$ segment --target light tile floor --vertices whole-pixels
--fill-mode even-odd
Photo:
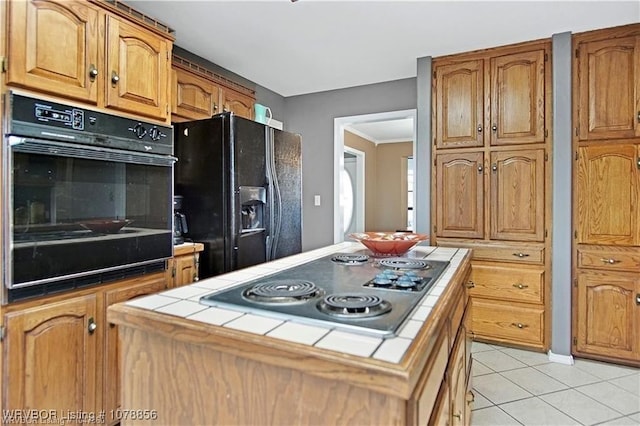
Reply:
[[[471,426],[533,425],[542,426],[563,425],[640,425],[640,369],[577,358],[572,366],[550,362],[546,354],[475,342],[472,347],[473,365],[473,385],[475,397],[471,419]]]

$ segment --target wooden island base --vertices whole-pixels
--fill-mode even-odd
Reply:
[[[470,346],[464,326],[467,297],[465,289],[469,272],[469,255],[466,255],[402,359],[398,364],[328,350],[217,326],[121,304],[109,308],[109,321],[119,326],[121,354],[123,424],[210,425],[376,424],[385,425],[444,424],[468,424],[470,419]]]

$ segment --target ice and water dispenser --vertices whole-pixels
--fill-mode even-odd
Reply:
[[[241,214],[242,233],[259,231],[266,229],[265,220],[266,188],[262,187],[253,187],[243,186],[239,188],[240,192]]]

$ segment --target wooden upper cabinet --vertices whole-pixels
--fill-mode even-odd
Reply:
[[[436,158],[436,195],[438,202],[436,206],[436,235],[440,237],[483,238],[484,234],[484,154],[480,152],[470,152],[466,153],[438,154]]]
[[[579,43],[576,48],[578,57],[576,61],[577,73],[577,86],[573,88],[577,95],[578,110],[577,115],[579,129],[578,140],[613,139],[640,137],[640,35],[626,37]]]
[[[491,136],[491,145],[503,145],[537,143],[543,143],[545,139],[545,57],[546,53],[544,49],[493,57],[490,61],[491,91],[491,114],[490,118]]]
[[[475,60],[466,62],[436,67],[435,73],[434,90],[435,97],[436,143],[436,148],[452,148],[459,147],[480,146],[484,145],[484,77],[483,60]]]
[[[98,372],[97,365],[97,350],[103,325],[95,322],[98,314],[96,295],[88,295],[68,299],[47,305],[30,308],[5,315],[5,323],[7,334],[4,345],[6,353],[4,376],[6,378],[3,407],[7,409],[43,409],[56,408],[60,414],[68,411],[89,413],[97,411],[96,394]]]
[[[544,148],[533,150],[491,152],[490,191],[490,215],[491,225],[490,238],[498,240],[529,241],[544,241],[544,202],[545,198],[544,193]]]
[[[7,38],[8,56],[7,84],[34,89],[51,94],[96,104],[98,96],[98,85],[92,72],[99,72],[102,65],[99,60],[102,49],[98,28],[98,19],[105,19],[100,9],[84,1],[73,1],[57,2],[37,0],[6,2],[8,17],[8,34]]]
[[[230,111],[242,117],[249,119],[253,119],[254,111],[253,112],[255,100],[250,96],[228,89],[224,89],[223,94],[223,110],[226,112]]]
[[[191,120],[206,119],[217,113],[221,112],[219,105],[221,92],[220,87],[214,84],[210,81],[187,71],[174,67],[173,69],[174,79],[172,95],[172,113],[176,116]]]
[[[578,243],[640,246],[640,211],[638,205],[640,198],[640,146],[636,144],[605,144],[581,147],[578,151],[577,184],[577,195]]]
[[[108,74],[106,80],[106,107],[165,120],[169,116],[168,103],[170,76],[170,61],[171,43],[159,37],[152,33],[114,17],[107,16],[107,65],[106,70]]]
[[[580,271],[578,275],[577,302],[577,313],[575,324],[577,328],[577,336],[576,349],[582,352],[639,361],[640,357],[640,309],[637,305],[637,298],[640,293],[640,279],[637,274],[589,271]]]

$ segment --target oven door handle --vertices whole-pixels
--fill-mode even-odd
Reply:
[[[102,160],[125,163],[140,164],[163,166],[172,166],[177,160],[177,158],[169,155],[155,154],[102,147],[73,143],[61,142],[13,136],[9,136],[8,141],[9,145],[13,151],[18,152],[36,154],[78,158],[83,159]]]

